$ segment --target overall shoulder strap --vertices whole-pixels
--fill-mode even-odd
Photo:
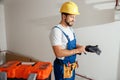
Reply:
[[[74,39],[76,38],[75,35],[74,31],[70,28],[70,29],[73,33]]]

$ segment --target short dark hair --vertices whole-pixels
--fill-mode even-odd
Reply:
[[[61,13],[61,14],[66,16],[71,14],[67,13]]]

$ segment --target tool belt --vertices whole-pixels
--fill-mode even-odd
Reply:
[[[66,64],[62,65],[64,66],[64,72],[63,77],[66,78],[71,78],[73,74],[73,71],[76,70],[74,69],[78,67],[78,63],[76,62],[72,63],[68,63],[66,66]]]

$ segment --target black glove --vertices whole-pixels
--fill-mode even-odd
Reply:
[[[100,55],[101,51],[98,47],[98,45],[94,46],[90,45],[87,45],[85,49],[87,52],[96,53],[98,55]]]

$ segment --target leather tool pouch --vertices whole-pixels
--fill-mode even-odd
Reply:
[[[73,74],[73,70],[77,67],[76,61],[75,63],[73,63],[68,66],[67,67],[64,63],[63,67],[64,65],[64,76],[63,74],[64,78],[71,78]]]
[[[71,70],[71,66],[66,66],[64,63],[64,78],[71,78],[72,76],[72,71],[74,70]]]

